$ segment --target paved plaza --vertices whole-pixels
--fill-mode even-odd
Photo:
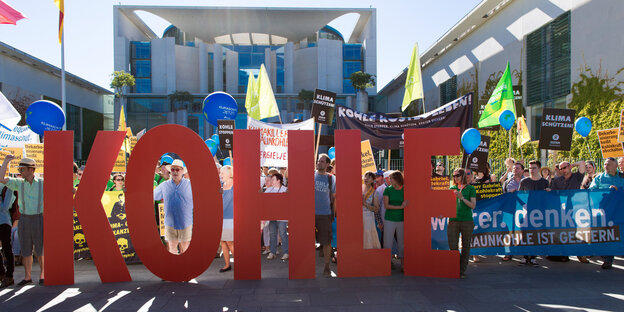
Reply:
[[[0,311],[232,311],[606,311],[624,311],[624,258],[616,258],[613,269],[607,271],[601,270],[597,256],[590,259],[592,264],[581,264],[573,256],[568,263],[552,262],[539,258],[540,266],[534,267],[519,264],[519,260],[502,262],[500,257],[490,256],[482,258],[482,263],[469,265],[466,279],[407,277],[395,269],[390,277],[360,278],[322,278],[322,259],[317,260],[317,278],[312,280],[288,280],[287,261],[262,259],[263,280],[234,281],[232,272],[218,273],[224,261],[216,258],[209,269],[193,281],[186,283],[163,282],[141,265],[129,265],[133,282],[101,284],[92,260],[76,261],[75,286],[47,286],[31,285],[20,288],[12,287],[0,291]],[[22,266],[16,268],[15,281],[20,281],[24,275]],[[35,263],[33,276],[38,276],[37,267]]]

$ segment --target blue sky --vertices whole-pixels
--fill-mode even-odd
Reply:
[[[180,0],[175,1],[155,0],[114,1],[110,0],[65,0],[65,58],[66,70],[103,87],[109,88],[110,76],[113,70],[113,4],[130,5],[218,6],[285,7],[355,8],[372,7],[377,9],[377,68],[378,91],[408,65],[413,44],[418,41],[421,53],[427,49],[482,0],[405,0],[365,1],[357,0],[335,1],[320,0],[314,1],[296,1],[276,0],[256,1],[248,0],[214,1]],[[47,62],[60,67],[60,46],[57,39],[58,11],[52,0],[2,0],[29,17],[18,22],[17,26],[9,25],[0,25],[0,41],[12,46]],[[343,33],[348,33],[354,20],[347,17],[330,24]]]

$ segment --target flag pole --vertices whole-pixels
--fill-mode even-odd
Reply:
[[[314,159],[316,163],[316,161],[318,156],[319,145],[320,141],[320,136],[322,128],[322,123],[319,123],[319,128],[318,128],[316,144],[315,149],[315,155]]]
[[[391,149],[388,149],[387,166],[387,170],[390,170],[391,154]]]
[[[61,107],[64,113],[65,115],[66,113],[66,76],[65,69],[64,48],[64,28],[62,28],[61,31]],[[66,130],[66,123],[67,125],[66,121],[63,125],[62,130]]]
[[[511,142],[511,130],[508,130],[509,136],[509,156],[507,157],[511,158],[512,153]]]

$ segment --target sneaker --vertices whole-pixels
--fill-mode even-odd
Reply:
[[[281,258],[281,260],[288,260],[289,258],[289,257],[288,253],[285,253]]]
[[[39,285],[44,285],[44,279],[43,278],[39,280]]]
[[[23,286],[28,284],[32,284],[32,280],[24,280],[20,281],[17,285],[18,286]]]
[[[277,250],[275,254],[278,255],[280,254],[279,250]]]
[[[323,276],[327,278],[331,277],[331,272],[330,268],[328,264],[326,264],[323,272]]]
[[[269,253],[267,257],[268,260],[272,260],[276,258],[276,255],[272,253]]]
[[[520,263],[520,265],[527,265],[531,264],[530,260],[528,259],[523,259]]]
[[[9,286],[14,285],[14,279],[11,277],[7,277],[3,278],[1,283],[0,284],[0,288],[5,288]]]
[[[612,263],[606,262],[604,262],[601,267],[602,269],[607,270],[612,268]]]
[[[539,265],[537,261],[534,259],[530,259],[529,262],[529,264],[535,266]]]
[[[271,253],[269,252],[271,251],[267,249],[263,251],[262,254],[263,255]]]

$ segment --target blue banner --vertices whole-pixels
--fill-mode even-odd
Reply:
[[[621,255],[624,251],[624,244],[620,237],[620,226],[624,224],[624,190],[602,190],[530,191],[521,191],[505,194],[489,199],[478,201],[473,216],[475,226],[471,242],[471,255],[550,255],[554,256],[585,255]],[[448,250],[446,227],[448,223],[448,218],[432,218],[432,249]]]

